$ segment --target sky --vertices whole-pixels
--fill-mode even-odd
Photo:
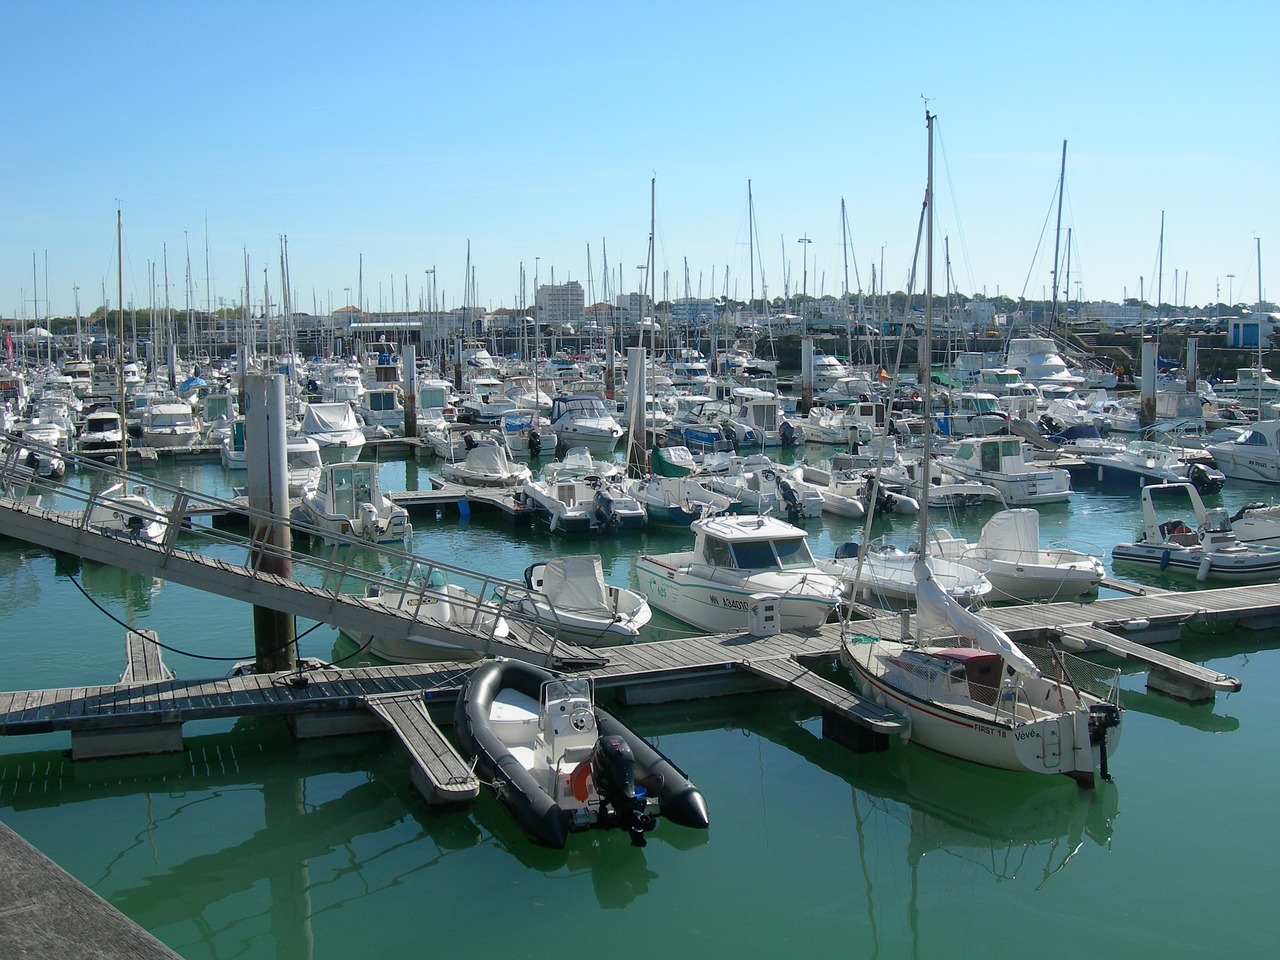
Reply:
[[[935,290],[1039,299],[1050,295],[1056,235],[1068,294],[1088,300],[1161,295],[1165,303],[1253,302],[1278,258],[1280,125],[1274,51],[1280,3],[946,3],[898,2],[576,3],[233,3],[8,3],[0,13],[6,40],[0,59],[0,316],[26,319],[87,313],[116,296],[116,209],[122,211],[125,304],[143,307],[166,298],[177,307],[242,303],[247,256],[252,300],[281,298],[281,243],[286,239],[294,309],[322,313],[362,298],[368,310],[414,308],[434,294],[445,308],[464,305],[469,248],[477,305],[495,309],[531,302],[534,282],[579,280],[592,300],[640,289],[653,216],[657,296],[818,295],[908,286],[926,180],[926,106],[935,122]],[[1056,199],[1064,139],[1067,144],[1060,234]],[[750,183],[758,257],[751,262]]]

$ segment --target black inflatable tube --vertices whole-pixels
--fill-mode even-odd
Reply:
[[[478,776],[494,785],[498,798],[525,835],[538,844],[554,848],[564,848],[571,826],[571,815],[548,796],[490,728],[488,720],[491,704],[501,689],[509,687],[538,701],[543,683],[556,677],[543,669],[520,661],[500,660],[485,663],[473,670],[455,708],[456,737],[465,756],[474,760]],[[669,759],[603,709],[596,707],[599,736],[623,736],[635,755],[635,780],[658,799],[661,816],[679,825],[702,829],[710,825],[705,797]]]

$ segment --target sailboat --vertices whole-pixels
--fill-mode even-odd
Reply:
[[[121,481],[94,495],[89,508],[87,523],[101,532],[157,544],[164,538],[167,526],[167,515],[149,498],[145,487],[137,486],[131,491],[128,483],[127,463],[128,437],[126,431],[121,430],[119,452]],[[117,381],[121,423],[125,423],[124,356],[124,321],[122,267],[122,215],[118,208],[117,215],[118,266],[118,336],[119,354],[117,370]]]
[[[1109,780],[1108,758],[1118,742],[1122,713],[1118,700],[1119,672],[1069,656],[1053,648],[1023,650],[1004,633],[954,602],[936,580],[928,561],[927,502],[921,504],[919,557],[915,563],[917,613],[915,637],[895,641],[864,637],[846,638],[840,656],[862,694],[910,720],[908,737],[921,745],[969,761],[1003,769],[1070,776],[1085,786],[1094,786],[1096,769]],[[926,346],[932,338],[932,231],[933,190],[932,135],[934,117],[926,112],[929,140],[929,171],[927,193]],[[932,385],[926,384],[925,405],[928,410]]]

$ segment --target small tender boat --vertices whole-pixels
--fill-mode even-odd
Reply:
[[[164,537],[168,527],[167,516],[148,495],[146,487],[136,486],[131,489],[119,482],[94,496],[89,510],[88,525],[101,532],[151,543],[159,543]]]
[[[517,609],[560,640],[588,647],[634,642],[652,615],[648,601],[635,591],[605,584],[599,556],[584,555],[553,558],[526,568],[524,579],[531,592],[520,599]]]
[[[348,402],[307,404],[301,431],[312,438],[318,444],[324,463],[330,463],[357,460],[366,438],[354,411]]]
[[[645,508],[617,482],[596,476],[590,476],[581,479],[543,480],[526,480],[519,490],[525,502],[535,507],[548,522],[553,532],[575,534],[623,532],[640,528],[646,520]]]
[[[658,816],[687,827],[706,829],[709,819],[705,798],[675,765],[646,741],[594,704],[591,682],[588,678],[557,677],[538,667],[518,661],[498,660],[484,663],[472,672],[456,704],[456,735],[463,754],[474,761],[477,775],[493,787],[497,797],[529,840],[546,847],[564,848],[571,832],[593,828],[624,830],[634,846],[644,846]]]
[[[379,489],[375,463],[325,463],[315,489],[302,498],[300,512],[303,520],[317,529],[326,541],[335,543],[338,537],[353,536],[372,543],[411,542],[412,530],[406,509],[396,504]]]
[[[517,409],[504,412],[500,417],[498,423],[498,432],[513,457],[520,459],[538,459],[554,455],[557,439],[548,422],[535,410]]]
[[[1240,583],[1273,581],[1280,576],[1280,547],[1241,542],[1233,531],[1228,511],[1224,508],[1206,509],[1196,488],[1190,483],[1151,484],[1142,490],[1144,528],[1141,536],[1136,542],[1115,544],[1112,551],[1113,562],[1126,562],[1153,566],[1159,569],[1193,574],[1198,581],[1213,579]],[[1158,520],[1154,498],[1160,495],[1167,505],[1171,499],[1179,501],[1178,513],[1190,507],[1195,528],[1183,519]]]

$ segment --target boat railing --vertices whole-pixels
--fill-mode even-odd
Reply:
[[[521,601],[535,596],[527,585],[385,545],[374,545],[359,537],[328,531],[251,507],[242,500],[230,500],[199,493],[155,477],[130,474],[115,464],[63,453],[73,471],[63,483],[35,477],[20,449],[49,453],[52,448],[10,439],[0,458],[0,499],[31,505],[34,493],[43,498],[39,510],[52,517],[72,520],[85,529],[92,529],[94,510],[100,508],[106,491],[123,483],[133,491],[143,487],[158,507],[165,534],[158,544],[139,544],[166,556],[181,550],[226,563],[235,563],[253,575],[266,576],[288,568],[288,579],[338,595],[368,596],[397,593],[411,595],[429,589],[432,579],[462,586],[471,597],[450,602],[465,613],[457,622],[474,634],[477,653],[492,653],[500,618],[523,625],[521,638],[527,645],[554,655],[558,641],[548,633],[547,616],[540,624],[517,612]],[[292,534],[305,535],[312,547],[304,552],[267,535],[283,518]],[[240,516],[250,529],[248,534],[213,524],[209,518],[219,514]],[[419,603],[411,614],[416,619],[430,607]]]

